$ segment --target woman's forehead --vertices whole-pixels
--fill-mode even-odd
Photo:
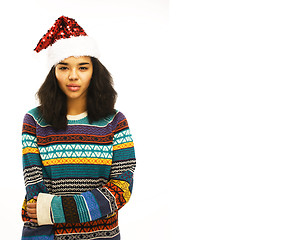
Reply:
[[[69,57],[59,62],[61,63],[65,63],[69,64],[74,65],[82,63],[91,63],[91,58],[88,56],[80,56],[78,57],[73,56]]]

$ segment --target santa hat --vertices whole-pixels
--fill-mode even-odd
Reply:
[[[57,64],[61,61],[71,56],[77,57],[82,56],[89,56],[99,58],[99,53],[97,45],[94,39],[90,38],[85,32],[77,23],[74,19],[63,16],[60,16],[56,21],[52,27],[48,31],[40,40],[36,48],[34,49],[37,53],[44,49],[48,48],[48,63],[50,67]]]

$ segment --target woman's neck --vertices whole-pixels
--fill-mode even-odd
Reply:
[[[86,111],[87,110],[86,99],[83,100],[79,99],[67,99],[67,114],[70,115],[77,115],[82,113]]]

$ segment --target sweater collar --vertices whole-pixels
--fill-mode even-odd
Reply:
[[[83,118],[87,117],[88,113],[87,115],[87,111],[86,111],[82,113],[77,115],[67,115],[67,119],[70,120],[79,120]]]

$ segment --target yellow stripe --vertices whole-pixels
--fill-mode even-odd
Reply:
[[[123,196],[126,201],[127,202],[128,202],[131,196],[131,192],[129,190],[129,183],[125,181],[111,179],[110,182],[114,184],[119,187],[119,188],[123,190]]]
[[[39,153],[39,149],[37,148],[35,148],[27,147],[23,149],[22,152],[23,155],[29,153],[34,153],[38,154]]]
[[[113,150],[118,150],[127,148],[134,147],[134,146],[133,142],[127,142],[129,143],[125,143],[113,146]]]
[[[112,163],[112,159],[93,158],[56,158],[58,159],[53,159],[44,161],[42,162],[44,166],[58,165],[65,164],[85,164],[104,165],[111,165]]]

